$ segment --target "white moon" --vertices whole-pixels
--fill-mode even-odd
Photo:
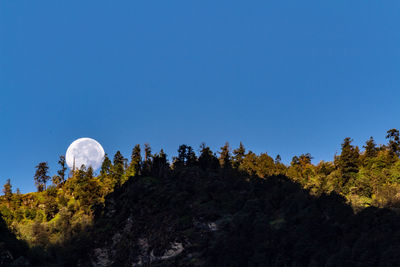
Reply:
[[[72,170],[75,164],[75,169],[79,169],[83,164],[87,168],[90,166],[95,170],[99,169],[103,161],[105,154],[103,147],[95,140],[90,138],[79,138],[72,143],[68,148],[66,154],[66,162],[69,168]]]

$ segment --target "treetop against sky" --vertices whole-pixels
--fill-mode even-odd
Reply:
[[[242,142],[255,153],[267,152],[274,157],[279,153],[284,163],[289,164],[294,155],[310,153],[316,161],[331,160],[345,137],[350,136],[360,148],[371,135],[380,144],[386,143],[385,134],[388,129],[399,128],[400,98],[398,67],[400,62],[399,3],[395,1],[378,2],[352,1],[323,2],[319,1],[254,2],[230,1],[169,1],[143,2],[121,1],[114,3],[107,1],[64,2],[0,1],[0,8],[0,162],[0,183],[4,185],[9,177],[14,187],[26,192],[35,190],[32,180],[38,162],[48,161],[51,173],[56,173],[58,157],[64,155],[69,143],[81,137],[92,137],[102,144],[106,153],[113,156],[119,149],[126,158],[135,144],[151,143],[154,152],[164,148],[168,156],[175,156],[179,144],[190,144],[195,148],[204,141],[216,152],[227,140],[234,149]]]

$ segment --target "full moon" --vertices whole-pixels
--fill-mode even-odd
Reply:
[[[75,165],[75,169],[79,169],[83,164],[87,168],[90,166],[95,170],[99,169],[103,161],[105,154],[103,147],[96,140],[89,138],[79,138],[70,144],[67,150],[66,155],[66,162],[71,171]]]

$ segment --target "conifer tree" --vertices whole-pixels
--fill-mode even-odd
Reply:
[[[124,158],[119,150],[118,150],[114,156],[112,171],[113,175],[113,179],[116,184],[116,185],[120,186],[121,185],[123,181],[124,169]]]
[[[356,173],[358,173],[359,169],[359,153],[358,148],[351,145],[352,139],[348,137],[347,136],[342,144],[342,150],[340,156],[337,157],[335,163],[340,172],[342,179],[340,186],[344,186],[348,183],[350,179],[354,178]]]
[[[204,169],[202,170],[211,169],[217,169],[219,164],[219,162],[217,158],[213,153],[209,147],[204,143],[203,142],[200,146],[200,155],[198,160],[200,168]]]
[[[103,181],[111,172],[111,169],[112,165],[110,159],[109,159],[107,154],[105,154],[104,159],[102,163],[101,169],[100,172],[100,177]]]
[[[281,162],[281,156],[278,154],[275,158],[275,162],[274,160],[275,164],[280,164]]]
[[[363,146],[365,149],[365,157],[368,158],[372,158],[377,156],[378,149],[377,148],[374,140],[372,136],[371,136],[369,140],[367,141],[365,146]]]
[[[389,146],[389,151],[394,155],[400,156],[400,139],[399,130],[395,129],[390,129],[392,130],[388,130],[387,133],[386,137],[389,141],[388,148]]]
[[[14,197],[15,207],[20,207],[22,203],[21,193],[19,188],[17,188],[16,190],[16,194],[15,192]]]
[[[178,151],[178,156],[174,158],[174,167],[175,169],[178,168],[185,166],[195,166],[197,163],[197,158],[195,153],[192,147],[184,144],[182,145],[180,145]]]
[[[59,164],[61,168],[57,172],[57,173],[60,178],[60,184],[64,182],[65,180],[65,173],[67,169],[66,165],[65,156],[61,155],[59,158],[58,164]]]
[[[178,151],[178,156],[176,157],[174,157],[174,161],[173,163],[174,169],[177,169],[182,167],[185,166],[185,162],[187,157],[187,145],[183,144],[179,146]]]
[[[220,166],[225,169],[232,167],[231,166],[231,159],[229,143],[227,141],[223,147],[221,147],[221,151],[219,152],[220,156],[219,160],[220,162]]]
[[[187,146],[186,164],[186,166],[193,166],[197,165],[197,157],[192,147],[191,146]]]
[[[245,156],[245,148],[241,141],[240,144],[238,148],[233,151],[234,157],[233,155],[233,160],[234,164],[233,164],[235,168],[239,168],[239,167],[243,161],[243,160]]]
[[[86,172],[87,177],[90,179],[92,179],[94,174],[94,170],[93,170],[92,166],[89,166]]]
[[[149,144],[147,142],[144,146],[144,153],[145,151],[143,166],[142,171],[144,175],[149,175],[151,174],[152,162],[152,157],[151,148]]]
[[[43,192],[41,191],[46,190],[46,184],[47,182],[50,178],[51,177],[47,175],[49,167],[47,162],[40,162],[36,167],[36,171],[34,177],[35,183],[38,190],[38,192]]]
[[[128,176],[131,176],[140,175],[140,166],[142,161],[141,154],[141,149],[139,144],[138,144],[132,149],[131,160],[128,172]]]
[[[12,191],[12,186],[10,180],[11,179],[7,179],[6,183],[4,184],[3,191],[6,201],[9,203],[11,202],[13,194]]]
[[[163,150],[162,148],[161,151],[153,156],[152,171],[152,175],[158,177],[163,177],[167,174],[169,167],[168,161],[167,160],[167,156]]]

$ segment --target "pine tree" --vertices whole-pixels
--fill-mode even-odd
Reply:
[[[113,177],[114,182],[119,186],[123,183],[124,167],[124,158],[122,155],[120,151],[117,151],[115,155],[114,155],[112,171]]]
[[[187,146],[186,162],[186,166],[195,166],[197,165],[197,161],[198,161],[197,157],[192,147],[191,146]]]
[[[220,156],[219,160],[221,168],[227,169],[231,167],[231,159],[229,143],[227,141],[223,147],[221,147],[221,151],[219,152]]]
[[[233,157],[233,164],[236,169],[238,169],[241,164],[242,163],[245,156],[245,148],[241,141],[240,144],[238,148],[233,151],[234,156]]]
[[[373,137],[369,137],[371,138],[367,141],[365,146],[363,146],[365,149],[365,157],[368,158],[372,158],[377,156],[378,149],[377,148],[374,140]]]
[[[43,192],[41,191],[46,190],[46,184],[47,182],[50,178],[51,177],[47,175],[49,167],[47,162],[40,162],[36,167],[36,171],[34,177],[35,183],[38,190],[38,192]]]
[[[149,144],[147,142],[144,146],[145,157],[144,158],[143,167],[142,169],[143,175],[149,175],[151,174],[152,162],[152,157],[151,148]]]
[[[17,187],[16,192],[14,195],[14,199],[15,207],[17,207],[17,208],[21,206],[22,202],[22,200],[21,193],[19,187],[18,189]]]
[[[61,169],[57,171],[57,173],[60,178],[60,184],[64,182],[65,180],[65,173],[67,169],[66,165],[65,156],[61,155],[59,158],[58,164],[60,165]]]
[[[200,168],[204,170],[211,169],[217,169],[219,165],[219,162],[217,158],[208,146],[207,147],[205,143],[202,143],[200,146],[200,155],[198,159],[199,164]]]
[[[169,169],[169,165],[167,160],[167,156],[163,150],[162,148],[161,151],[157,154],[153,156],[152,171],[152,175],[158,177],[164,177],[167,173]]]
[[[399,130],[395,129],[390,129],[392,130],[388,130],[387,133],[386,139],[390,140],[389,141],[389,145],[388,143],[389,151],[393,154],[391,155],[395,155],[399,156],[400,154],[400,137]]]
[[[281,156],[278,154],[275,158],[275,164],[280,164],[281,162]]]
[[[131,160],[128,170],[128,176],[131,176],[140,175],[140,169],[142,160],[141,155],[141,149],[139,144],[138,144],[132,149]]]
[[[4,185],[3,190],[4,196],[7,202],[10,203],[12,199],[13,195],[12,190],[12,186],[10,180],[11,179],[7,179],[6,183]]]
[[[183,144],[179,146],[178,151],[178,156],[173,158],[175,159],[174,160],[173,165],[174,169],[178,169],[184,166],[185,166],[185,162],[187,157],[187,145]]]
[[[110,159],[109,159],[107,154],[105,154],[104,159],[102,163],[101,169],[100,172],[100,176],[101,180],[104,180],[109,174],[110,176],[112,165]]]
[[[89,167],[86,172],[87,177],[90,179],[92,179],[94,175],[94,171],[92,167],[93,166],[89,166]]]
[[[178,151],[178,156],[174,158],[174,169],[178,169],[185,166],[188,167],[197,165],[197,158],[195,153],[192,147],[184,144],[182,145],[180,145]]]
[[[343,188],[351,179],[355,178],[355,174],[359,172],[359,153],[358,148],[351,145],[352,139],[347,136],[342,144],[342,150],[340,156],[338,156],[335,163],[340,172],[342,179],[340,186]]]

